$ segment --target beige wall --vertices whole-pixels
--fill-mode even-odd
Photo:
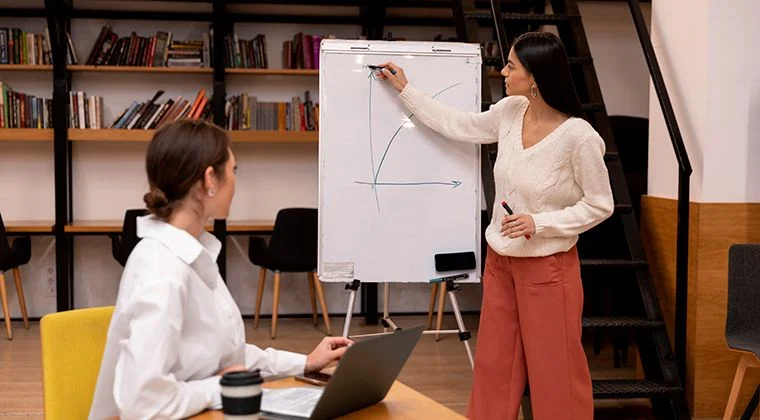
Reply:
[[[760,185],[756,181],[760,175],[760,126],[757,117],[760,113],[760,58],[754,53],[756,40],[760,38],[760,28],[757,24],[757,18],[760,14],[760,3],[754,0],[654,0],[652,15],[652,36],[655,49],[694,171],[691,183],[691,200],[699,202],[760,202]],[[658,197],[677,198],[677,166],[669,136],[655,95],[652,89],[650,104],[649,194]]]

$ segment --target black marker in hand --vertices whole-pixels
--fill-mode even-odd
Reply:
[[[505,201],[502,201],[501,203],[503,208],[506,210],[509,215],[513,215],[513,211],[512,210]],[[525,235],[525,238],[529,240],[532,237],[529,235]]]

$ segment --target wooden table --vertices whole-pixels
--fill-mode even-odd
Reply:
[[[455,419],[465,419],[461,415],[416,391],[396,380],[385,399],[379,403],[339,418],[347,420],[372,419],[376,420],[395,419],[414,419],[427,418],[440,420]],[[290,378],[265,384],[267,388],[283,388],[307,385]],[[194,420],[223,420],[223,415],[221,411],[206,411],[190,418]]]

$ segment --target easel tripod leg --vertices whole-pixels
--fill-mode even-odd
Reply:
[[[353,280],[352,283],[345,285],[346,290],[350,290],[349,301],[347,309],[343,332],[342,335],[344,338],[348,337],[349,330],[356,296],[356,292],[358,289],[360,284],[359,280]]]
[[[471,337],[470,332],[466,330],[457,300],[454,292],[457,288],[452,280],[448,280],[446,283],[446,289],[448,292],[454,314],[458,325],[460,341],[462,341],[465,347],[467,355],[471,365],[471,367],[474,371],[474,360],[469,341]]]
[[[389,295],[390,297],[389,288],[389,283],[385,282],[387,283],[384,283],[384,305],[383,318],[386,322],[383,323],[384,327],[384,332],[388,332],[388,329],[387,322],[389,319]]]

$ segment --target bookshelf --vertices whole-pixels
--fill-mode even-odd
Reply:
[[[53,141],[54,136],[53,129],[18,128],[0,128],[0,141],[4,142],[17,141]]]
[[[374,2],[352,2],[351,16],[336,16],[330,12],[311,13],[337,4],[334,0],[298,0],[282,2],[267,0],[244,2],[236,0],[208,0],[204,6],[165,3],[165,10],[123,10],[119,7],[96,9],[80,8],[66,0],[46,0],[44,13],[34,12],[41,17],[46,17],[53,46],[53,65],[0,65],[0,71],[39,72],[39,83],[52,83],[54,129],[0,129],[0,141],[53,141],[55,192],[55,220],[38,227],[19,225],[19,229],[34,229],[54,234],[56,239],[57,309],[62,310],[73,309],[74,236],[120,234],[122,222],[113,213],[90,211],[93,220],[85,220],[92,206],[78,201],[92,198],[80,194],[97,180],[86,165],[77,167],[81,162],[96,162],[97,169],[119,167],[125,154],[132,158],[142,149],[127,144],[148,143],[155,130],[133,129],[68,129],[69,92],[79,91],[98,96],[109,102],[109,95],[135,95],[134,100],[140,101],[139,94],[121,86],[122,79],[144,91],[147,80],[157,79],[168,97],[190,96],[182,91],[184,86],[200,85],[206,88],[216,124],[225,126],[225,101],[230,97],[248,93],[258,96],[259,102],[286,102],[288,97],[311,91],[314,98],[318,96],[313,87],[318,80],[319,70],[281,68],[276,59],[266,68],[227,68],[225,37],[235,32],[236,24],[241,39],[247,39],[260,32],[269,35],[280,30],[274,26],[283,23],[296,26],[290,36],[300,31],[336,33],[336,25],[352,28],[344,37],[366,36],[368,40],[382,38],[384,22],[371,16],[385,16]],[[96,41],[97,31],[82,20],[97,21],[142,22],[134,25],[141,36],[158,28],[180,34],[177,39],[194,39],[212,23],[214,28],[212,59],[216,67],[119,66],[67,64],[67,30],[71,32],[81,63],[87,62],[86,53]],[[298,180],[314,180],[310,166],[305,170],[289,168],[293,162],[303,163],[314,159],[316,147],[288,147],[302,145],[318,145],[319,131],[282,131],[228,130],[231,140],[236,144],[283,145],[274,147],[241,147],[235,153],[248,160],[242,166],[248,170],[275,167],[276,179],[238,179],[251,188],[289,188],[281,183],[282,174],[298,173]],[[272,232],[274,220],[225,220],[206,227],[225,244],[227,236]],[[403,15],[386,20],[386,25],[425,26],[450,25],[447,19]],[[268,37],[270,58],[281,52],[281,39]],[[367,288],[368,313],[376,312],[375,292],[370,284]],[[288,13],[261,13],[271,5],[289,8]],[[225,276],[225,249],[218,259],[220,272]],[[114,31],[126,37],[132,30],[120,27]],[[193,29],[182,30],[173,22],[182,22]],[[80,24],[84,29],[78,34],[88,34],[79,39],[75,36]],[[86,186],[76,185],[88,177]],[[110,123],[110,116],[102,119],[104,124]],[[96,186],[92,194],[101,194]],[[500,77],[495,71],[490,77]],[[245,212],[238,218],[245,219]]]

